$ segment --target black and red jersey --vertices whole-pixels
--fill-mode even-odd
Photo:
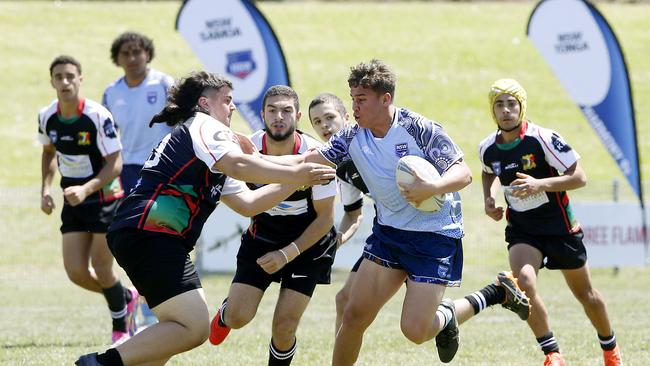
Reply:
[[[88,99],[82,99],[78,106],[76,115],[71,118],[65,118],[61,116],[59,104],[57,99],[39,112],[38,141],[44,145],[53,145],[56,150],[57,163],[61,178],[60,184],[62,188],[78,185],[82,185],[98,175],[104,165],[104,157],[121,150],[121,145],[117,135],[117,131],[110,112],[100,104]],[[87,197],[84,203],[110,202],[116,199],[123,197],[124,193],[118,178],[98,191]]]
[[[230,151],[241,151],[236,139],[228,127],[208,115],[199,112],[165,137],[158,145],[145,163],[136,186],[119,207],[109,231],[130,227],[184,237],[189,247],[195,244],[207,219],[219,202],[221,196],[240,192],[245,189],[244,183],[228,177],[214,168],[215,163]]]
[[[522,200],[512,194],[514,188],[510,184],[517,178],[516,173],[520,172],[536,178],[544,178],[558,176],[578,161],[579,155],[557,132],[541,127],[525,120],[522,125],[519,137],[511,143],[498,143],[498,132],[493,133],[481,142],[479,146],[479,153],[484,172],[495,175],[499,178],[508,206],[506,214],[508,224],[535,235],[563,235],[579,231],[580,227],[572,212],[567,191],[555,192],[542,192]]]

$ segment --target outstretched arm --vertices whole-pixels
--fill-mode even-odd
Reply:
[[[251,217],[274,207],[287,198],[299,187],[297,185],[279,184],[272,184],[253,190],[247,189],[238,193],[222,196],[220,200],[242,216]]]
[[[262,183],[282,183],[304,185],[314,185],[326,183],[335,177],[335,170],[323,165],[311,163],[303,163],[295,165],[280,165],[255,156],[248,155],[235,151],[231,151],[224,155],[214,165],[215,168],[230,177],[247,182]]]

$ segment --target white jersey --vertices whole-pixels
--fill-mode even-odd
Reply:
[[[352,159],[376,204],[378,223],[404,230],[427,232],[434,232],[458,239],[463,236],[463,225],[459,193],[454,193],[452,201],[447,201],[439,212],[423,212],[410,205],[401,194],[395,178],[395,171],[398,160],[403,156],[412,155],[424,158],[433,164],[441,175],[456,162],[463,158],[463,153],[438,124],[406,109],[397,108],[389,132],[382,138],[374,137],[370,130],[356,125],[346,127],[333,136],[320,150],[321,155],[338,166],[348,160]]]
[[[156,123],[150,129],[149,124],[153,116],[161,111],[166,103],[168,89],[173,85],[174,79],[159,71],[150,68],[146,78],[137,86],[132,88],[128,86],[124,77],[122,77],[111,84],[105,90],[102,103],[111,112],[120,131],[120,138],[122,145],[123,164],[128,165],[143,165],[155,147],[173,128],[163,123]]]

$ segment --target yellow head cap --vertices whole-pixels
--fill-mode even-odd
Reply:
[[[526,115],[527,103],[527,94],[524,88],[514,79],[499,79],[493,83],[489,91],[490,113],[495,123],[498,122],[494,113],[494,104],[497,97],[503,94],[510,94],[516,98],[520,105],[519,122],[522,122]]]

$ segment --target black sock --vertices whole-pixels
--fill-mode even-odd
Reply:
[[[118,351],[114,348],[110,348],[105,353],[97,355],[97,360],[101,365],[106,366],[124,366],[120,355]]]
[[[617,344],[615,335],[613,331],[612,330],[612,334],[609,336],[604,336],[598,335],[598,340],[599,338],[600,345],[603,350],[613,350],[616,346]]]
[[[486,286],[482,289],[464,297],[469,301],[472,306],[474,310],[474,314],[478,314],[478,313],[486,308],[496,304],[503,303],[505,300],[505,290],[503,287],[493,284],[491,284]]]
[[[541,348],[545,355],[550,353],[553,352],[560,352],[558,343],[553,335],[552,331],[536,339]]]
[[[292,345],[289,350],[282,351],[277,349],[273,343],[273,340],[271,339],[269,350],[269,359],[268,366],[286,366],[290,365],[294,354],[297,347],[297,338]]]
[[[127,312],[125,293],[125,289],[119,280],[112,287],[101,289],[106,299],[113,321],[113,330],[116,331],[126,332],[126,322],[125,320]]]

